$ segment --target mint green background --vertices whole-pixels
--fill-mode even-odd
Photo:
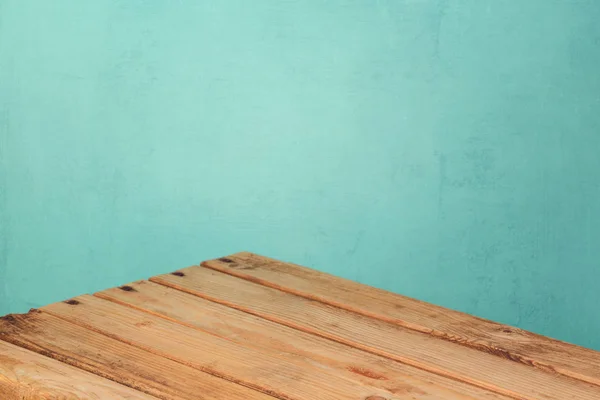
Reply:
[[[174,269],[244,249],[303,264],[383,288],[584,345],[600,349],[600,23],[600,1],[554,0],[257,1],[139,0],[0,0],[0,313],[15,312]]]

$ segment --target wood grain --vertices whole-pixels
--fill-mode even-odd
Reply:
[[[600,353],[335,277],[302,267],[247,253],[240,253],[181,270],[90,295],[82,296],[21,315],[0,317],[0,400],[66,399],[261,400],[277,399],[284,400],[595,400],[600,399]]]
[[[550,373],[467,347],[463,346],[377,319],[370,318],[360,314],[244,280],[205,267],[190,267],[173,274],[163,275],[150,279],[154,282],[169,286],[287,326],[333,340],[428,371],[465,382],[515,398],[535,400],[561,400],[573,398],[591,400],[600,398],[600,388],[585,382]]]
[[[5,342],[0,341],[0,400],[51,400],[55,399],[76,400],[105,400],[109,399],[148,400],[156,400],[156,398],[59,362]]]
[[[228,339],[176,323],[92,296],[81,296],[73,299],[77,304],[56,303],[42,308],[43,311],[128,344],[206,372],[260,391],[275,397],[288,400],[300,400],[317,398],[321,400],[362,400],[371,396],[380,396],[388,400],[412,399],[419,400],[440,400],[440,398],[414,393],[407,395],[395,396],[393,393],[341,377],[331,370],[305,359],[285,353],[279,353],[243,346]]]
[[[467,346],[527,365],[546,370],[552,371],[600,386],[600,352],[598,352],[462,313],[368,286],[293,264],[287,263],[245,252],[222,258],[205,262],[204,266],[264,285],[355,312],[364,315]]]
[[[44,312],[34,310],[25,315],[15,315],[8,319],[0,319],[0,339],[44,355],[165,400],[273,400],[273,397],[211,375],[110,338],[93,331],[68,322]]]
[[[110,289],[94,294],[99,297],[193,327],[244,345],[279,353],[286,353],[292,356],[305,358],[334,371],[338,375],[391,392],[397,395],[415,393],[441,399],[508,399],[498,394],[433,374],[329,340],[284,326],[165,286],[146,281],[139,281],[117,288]]]

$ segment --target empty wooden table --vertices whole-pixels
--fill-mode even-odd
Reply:
[[[600,400],[600,353],[586,349],[294,265],[248,253],[240,253],[149,279],[42,307],[22,315],[8,315],[0,319],[0,399],[169,399],[266,400],[281,399],[310,400],[398,400],[403,399],[452,400],[487,399]]]

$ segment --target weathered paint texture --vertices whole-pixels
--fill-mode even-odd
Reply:
[[[301,264],[576,343],[600,349],[600,89],[600,2],[595,0],[457,0],[300,1],[96,0],[0,0],[0,313],[20,311],[241,250],[248,250]]]

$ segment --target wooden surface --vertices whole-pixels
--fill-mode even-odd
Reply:
[[[596,400],[600,399],[600,353],[363,285],[292,264],[248,253],[240,253],[91,295],[83,295],[19,315],[0,317],[0,399],[167,399],[266,400],[271,399],[318,400],[472,400],[477,399],[500,400]]]

